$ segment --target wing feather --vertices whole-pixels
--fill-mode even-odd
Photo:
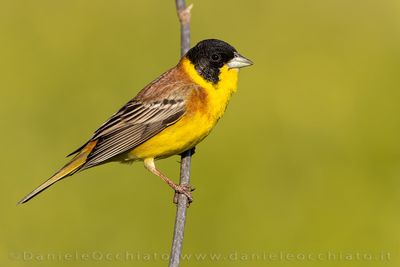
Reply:
[[[163,74],[143,89],[139,94],[120,109],[95,131],[92,137],[88,142],[96,140],[96,145],[87,157],[87,161],[78,171],[86,169],[107,161],[120,154],[131,150],[146,141],[177,121],[182,117],[185,112],[185,105],[186,101],[192,92],[201,88],[186,77],[179,68],[175,67]],[[86,144],[69,155],[75,154],[85,147]]]
[[[130,150],[146,141],[179,119],[185,113],[184,100],[173,101],[173,105],[169,100],[162,103],[158,102],[147,104],[143,104],[137,101],[128,103],[128,107],[119,111],[96,131],[92,139],[97,139],[98,141],[95,147],[89,155],[85,164],[81,170],[95,166],[120,154]]]

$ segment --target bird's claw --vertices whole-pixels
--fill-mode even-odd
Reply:
[[[181,184],[183,185],[178,185],[175,190],[175,193],[173,201],[175,205],[176,204],[178,203],[179,194],[182,194],[186,196],[188,200],[188,205],[187,203],[188,207],[190,203],[193,202],[193,198],[191,192],[195,190],[195,189],[191,187],[192,186],[185,184]]]

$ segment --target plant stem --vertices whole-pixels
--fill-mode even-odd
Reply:
[[[179,194],[178,197],[177,208],[175,222],[174,232],[169,265],[171,267],[178,267],[180,264],[180,260],[183,244],[187,208],[189,203],[187,197],[183,194]],[[190,47],[190,18],[192,5],[186,6],[185,0],[176,0],[176,8],[178,16],[180,22],[181,36],[181,56],[185,55]],[[181,154],[180,179],[180,185],[189,185],[190,181],[190,173],[191,157],[195,149],[191,149],[186,151]]]

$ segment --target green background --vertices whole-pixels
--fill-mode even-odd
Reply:
[[[192,21],[192,43],[211,37],[228,41],[256,64],[241,71],[238,91],[233,98],[224,117],[211,135],[197,147],[192,166],[192,183],[197,189],[194,193],[195,201],[189,209],[183,252],[193,258],[183,262],[183,266],[342,266],[399,266],[400,262],[400,115],[400,2],[363,0],[290,0],[252,1],[204,0],[194,2]],[[89,170],[64,180],[25,205],[16,206],[16,202],[42,182],[66,162],[65,156],[88,139],[96,128],[149,82],[179,61],[179,27],[173,1],[83,0],[1,0],[0,5],[0,113],[1,119],[0,266],[166,266],[171,242],[175,211],[171,190],[156,177],[146,171],[140,162],[132,165],[109,164]],[[179,173],[178,156],[158,162],[158,166],[176,181]],[[59,255],[60,259],[51,259],[48,255]]]

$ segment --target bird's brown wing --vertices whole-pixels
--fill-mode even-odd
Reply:
[[[197,86],[192,83],[177,81],[166,82],[162,80],[158,82],[158,89],[154,87],[157,83],[153,83],[144,89],[137,97],[130,101],[117,112],[96,131],[89,142],[96,140],[96,145],[88,156],[86,162],[79,170],[86,169],[102,163],[120,154],[131,150],[157,134],[167,127],[179,120],[185,112],[186,99],[192,90],[196,90]],[[151,93],[153,94],[156,89],[159,93],[149,99],[141,96]],[[79,149],[75,152],[81,151]]]

